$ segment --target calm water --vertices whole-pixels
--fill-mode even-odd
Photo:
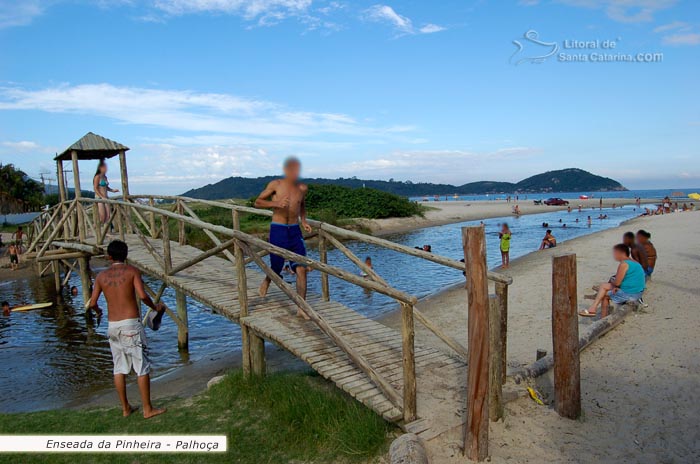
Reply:
[[[692,189],[665,189],[643,190],[634,190],[614,192],[595,192],[588,194],[593,198],[623,198],[662,199],[667,196],[674,198],[675,201],[684,202],[682,201],[690,202],[686,195],[695,192],[700,192],[700,188]],[[556,193],[545,193],[523,194],[518,195],[520,201],[525,201],[546,199],[552,197],[558,197],[570,200],[577,199],[586,192],[558,192]],[[442,194],[439,201],[465,201],[492,200],[505,199],[509,194],[474,195],[462,195],[455,198],[451,195]],[[411,200],[420,201],[426,199],[426,197],[412,197]],[[434,201],[434,196],[427,196],[427,201]],[[679,197],[673,197],[677,193],[682,193],[683,195]],[[510,194],[514,198],[516,194]]]
[[[14,314],[10,317],[0,317],[0,356],[4,373],[0,378],[0,412],[12,412],[56,408],[112,385],[111,357],[106,336],[107,322],[85,319],[82,297],[68,298],[48,309]],[[542,222],[548,222],[560,242],[618,225],[639,214],[631,205],[623,208],[602,210],[610,219],[598,221],[599,210],[560,212],[485,220],[489,266],[500,264],[498,244],[498,225],[507,220],[513,232],[511,257],[516,258],[537,249],[544,233]],[[222,317],[215,315],[195,301],[189,300],[190,357],[181,357],[176,348],[176,326],[167,316],[159,332],[149,332],[151,355],[155,368],[155,376],[162,375],[188,362],[196,362],[211,355],[238,349],[240,345],[239,327]],[[360,257],[371,256],[376,270],[397,288],[418,296],[424,296],[463,279],[461,273],[429,262],[362,243],[351,242],[346,245]],[[458,259],[462,257],[460,230],[461,226],[478,224],[479,220],[430,228],[387,236],[389,240],[411,246],[432,245],[433,252]],[[395,308],[394,302],[384,296],[371,293],[331,277],[331,296],[370,317],[377,317]],[[58,301],[53,292],[53,278],[48,277],[0,283],[0,296],[12,303]],[[330,263],[354,272],[359,272],[339,252],[333,251],[328,254]],[[320,280],[317,271],[310,274],[310,291],[320,293]],[[166,303],[174,306],[174,293],[168,289],[164,296]],[[585,224],[588,214],[594,218],[590,228]],[[74,277],[70,285],[79,285],[79,278]],[[317,257],[317,250],[309,250],[310,256]],[[150,280],[153,287],[158,283]]]

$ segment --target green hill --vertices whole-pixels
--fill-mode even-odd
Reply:
[[[627,189],[618,182],[612,179],[595,175],[580,169],[571,168],[534,175],[517,183],[490,181],[473,182],[458,186],[448,184],[416,183],[409,181],[400,181],[366,180],[355,178],[341,178],[337,179],[317,178],[304,179],[306,183],[313,185],[334,185],[356,189],[366,187],[406,197],[429,195],[476,194],[569,192],[623,191]],[[184,196],[202,199],[249,198],[258,195],[270,181],[278,177],[267,176],[255,178],[231,177],[212,184],[185,192]]]

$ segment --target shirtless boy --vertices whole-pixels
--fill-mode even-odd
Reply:
[[[306,250],[302,233],[302,227],[308,234],[313,230],[306,220],[305,199],[308,189],[306,185],[300,183],[301,162],[296,158],[290,157],[283,163],[284,178],[275,180],[269,183],[255,201],[255,206],[259,208],[269,208],[273,210],[273,215],[270,230],[269,243],[293,252],[299,255],[306,256]],[[293,262],[289,264],[297,276],[296,281],[297,293],[305,300],[307,285],[307,269],[302,265]],[[271,269],[280,276],[284,266],[284,258],[277,255],[271,254],[270,259]],[[260,295],[264,297],[272,280],[266,277],[260,288]],[[299,308],[297,315],[309,320],[307,315]]]
[[[18,246],[13,243],[12,243],[8,246],[8,250],[7,252],[9,255],[11,268],[13,271],[18,269],[19,263],[19,255]]]
[[[150,361],[147,355],[147,342],[144,328],[140,320],[140,313],[137,303],[137,297],[149,307],[159,312],[165,311],[163,305],[154,303],[146,292],[140,273],[137,269],[125,263],[128,252],[127,244],[116,239],[109,244],[107,251],[111,266],[97,276],[88,307],[98,310],[97,303],[100,294],[104,293],[108,307],[108,336],[113,358],[115,386],[121,403],[124,417],[128,416],[137,409],[128,402],[126,390],[126,377],[132,369],[136,372],[143,406],[143,416],[147,419],[165,413],[166,409],[157,409],[152,406],[150,396]]]

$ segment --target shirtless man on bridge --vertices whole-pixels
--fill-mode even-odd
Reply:
[[[269,243],[293,252],[299,255],[306,256],[306,250],[302,233],[302,227],[308,234],[313,230],[306,221],[305,198],[308,190],[307,186],[299,182],[301,169],[301,163],[297,158],[291,157],[285,160],[283,166],[284,178],[271,181],[255,201],[255,206],[259,208],[269,208],[273,210],[272,222],[270,228]],[[307,281],[307,269],[301,264],[290,262],[291,270],[296,273],[296,282],[297,292],[302,298],[306,299]],[[272,270],[280,276],[283,269],[285,259],[279,255],[270,254],[270,262]],[[264,297],[267,293],[271,280],[267,276],[260,288],[260,295]],[[299,308],[297,315],[309,320],[306,313]]]
[[[126,377],[133,369],[137,375],[143,408],[143,416],[147,419],[166,412],[166,410],[154,408],[151,403],[150,394],[150,361],[147,355],[147,341],[137,302],[137,297],[146,305],[159,312],[165,311],[163,305],[154,303],[146,292],[140,273],[137,269],[125,263],[128,252],[127,244],[116,239],[109,244],[107,251],[111,266],[97,276],[89,303],[89,307],[98,309],[97,304],[100,294],[104,293],[108,306],[108,337],[114,364],[114,382],[122,407],[124,418],[137,410],[128,403],[126,388]]]

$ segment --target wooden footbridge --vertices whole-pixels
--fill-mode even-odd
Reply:
[[[259,238],[241,231],[241,217],[250,214],[270,216],[270,212],[225,202],[197,200],[183,197],[129,194],[125,157],[126,147],[90,133],[87,140],[82,139],[56,158],[61,188],[61,202],[41,215],[33,224],[29,256],[54,271],[57,289],[66,284],[70,271],[80,272],[85,299],[89,296],[90,282],[89,259],[104,254],[107,244],[117,237],[129,244],[129,263],[162,282],[159,288],[147,289],[157,301],[168,286],[176,289],[177,308],[166,310],[178,326],[178,344],[181,349],[187,349],[188,331],[186,297],[193,298],[241,326],[243,367],[248,375],[263,375],[265,371],[264,340],[274,343],[306,362],[321,375],[388,420],[428,437],[462,424],[465,420],[468,352],[461,342],[448,335],[416,309],[417,298],[392,287],[343,244],[344,240],[357,240],[463,271],[465,263],[321,222],[309,221],[318,240],[319,260],[303,257],[274,246]],[[366,317],[331,299],[329,276],[393,298],[398,304],[402,317],[401,330],[395,330]],[[78,166],[80,160],[117,156],[121,162],[122,196],[115,199],[85,198],[81,195]],[[320,274],[322,292],[301,299],[293,288],[273,272],[263,258],[270,252],[300,263]],[[487,278],[495,282],[501,320],[505,325],[509,278],[486,271],[484,256],[483,286]],[[421,323],[445,343],[449,351],[414,343],[415,320]],[[201,220],[197,214],[195,204],[218,209],[230,214],[232,228]],[[367,279],[327,263],[327,256],[330,248],[334,248],[366,274]],[[186,230],[192,228],[202,230],[212,242],[211,248],[204,250],[186,244]],[[75,198],[69,199],[65,188],[63,161],[72,160]],[[266,275],[274,284],[264,299],[256,290]],[[110,213],[103,223],[99,220],[98,205],[104,205]],[[312,319],[307,322],[294,314],[301,307]],[[505,379],[505,358],[503,354],[498,376]]]

